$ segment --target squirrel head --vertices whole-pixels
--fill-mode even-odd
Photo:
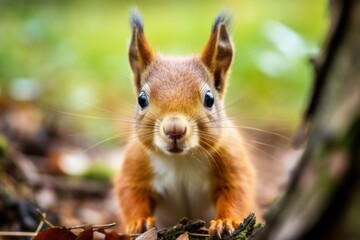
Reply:
[[[136,134],[141,143],[149,150],[171,155],[175,154],[182,155],[199,151],[211,151],[216,149],[216,145],[222,133],[221,129],[224,122],[225,115],[223,107],[223,100],[226,88],[227,73],[233,56],[233,49],[228,34],[226,24],[226,15],[222,13],[216,17],[209,39],[200,55],[191,57],[168,57],[155,54],[151,48],[145,36],[143,23],[138,12],[134,10],[131,16],[132,37],[129,49],[129,61],[132,69],[135,89],[138,99],[136,114]]]

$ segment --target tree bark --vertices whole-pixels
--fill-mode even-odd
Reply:
[[[330,10],[331,24],[327,39],[320,55],[314,59],[315,79],[313,94],[308,108],[305,113],[304,121],[295,143],[299,144],[304,136],[307,136],[307,143],[303,155],[284,196],[270,216],[267,226],[258,239],[360,239],[360,171],[360,0],[332,0],[330,4]]]

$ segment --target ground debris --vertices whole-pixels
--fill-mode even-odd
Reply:
[[[205,222],[201,220],[189,220],[185,218],[180,220],[178,224],[170,228],[158,231],[158,240],[169,240],[186,239],[195,240],[206,239],[210,239],[208,232],[208,230],[205,226]],[[231,236],[226,237],[222,239],[237,240],[245,240],[252,239],[265,227],[261,224],[256,224],[256,216],[251,212],[238,227]],[[142,233],[139,237],[143,235]]]
[[[244,220],[238,227],[234,232],[232,236],[229,237],[229,240],[243,240],[252,239],[260,232],[263,227],[263,225],[259,223],[260,224],[256,224],[256,218],[255,214],[251,213],[248,217],[244,219]]]
[[[138,240],[198,240],[211,239],[208,233],[208,230],[205,226],[205,222],[202,220],[190,220],[185,218],[181,220],[175,226],[157,231],[155,228],[149,230],[139,235],[125,234],[121,234],[113,230],[108,230],[108,228],[114,227],[115,223],[100,225],[85,225],[66,227],[58,227],[51,224],[47,221],[43,213],[39,212],[40,218],[49,228],[37,233],[25,233],[22,235],[20,231],[15,234],[10,234],[12,232],[7,232],[9,234],[3,234],[4,232],[0,232],[0,236],[30,236],[34,236],[33,240],[46,240],[50,239],[55,240],[61,240],[65,239],[70,240],[97,240],[101,239],[108,240],[128,240],[136,238]],[[231,236],[226,236],[222,239],[231,240],[248,240],[252,239],[263,229],[263,225],[259,224],[256,224],[256,218],[254,214],[250,214],[238,227]],[[82,230],[76,233],[72,230]]]
[[[208,231],[205,227],[205,222],[201,220],[188,220],[187,218],[183,218],[179,223],[172,227],[167,229],[162,230],[158,232],[158,239],[161,240],[175,240],[181,235],[187,232],[193,234],[202,234],[207,235]],[[190,239],[194,239],[196,238],[190,237]]]

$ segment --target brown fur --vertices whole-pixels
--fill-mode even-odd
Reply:
[[[153,53],[143,33],[143,26],[133,28],[133,38],[131,42],[129,53],[130,62],[134,73],[134,80],[137,94],[144,90],[148,99],[148,105],[144,108],[137,108],[134,136],[136,140],[127,145],[123,164],[115,186],[121,209],[121,222],[129,233],[142,232],[155,225],[154,212],[160,194],[153,185],[156,174],[152,162],[154,156],[161,156],[170,161],[179,161],[178,156],[205,156],[208,161],[203,163],[210,165],[209,177],[204,176],[204,181],[209,181],[209,196],[215,208],[215,215],[210,227],[210,233],[219,235],[231,233],[239,222],[251,212],[257,211],[254,194],[256,175],[253,167],[247,156],[241,137],[226,118],[222,100],[225,94],[226,78],[231,61],[233,51],[227,32],[225,24],[219,20],[216,21],[209,40],[200,56],[178,58],[164,57]],[[164,123],[169,117],[183,123],[182,128],[186,130],[184,136],[176,140],[169,139],[163,131],[163,124],[173,124],[176,129],[176,121]],[[213,94],[215,101],[214,106],[210,109],[203,105],[206,91]],[[176,143],[183,152],[179,154],[168,152],[168,147]],[[186,179],[191,183],[192,179]],[[173,159],[168,158],[173,155]]]

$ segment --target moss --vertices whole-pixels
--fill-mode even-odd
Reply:
[[[6,138],[2,135],[0,135],[0,157],[2,158],[7,156],[8,152],[8,144]]]
[[[81,176],[82,178],[94,180],[105,181],[109,181],[113,178],[114,174],[114,171],[110,167],[105,165],[98,162],[89,166],[89,167]]]

